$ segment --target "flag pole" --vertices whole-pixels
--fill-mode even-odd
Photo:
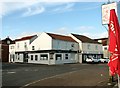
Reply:
[[[118,74],[118,88],[120,88],[120,78]]]

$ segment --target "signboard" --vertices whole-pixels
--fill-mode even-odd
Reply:
[[[118,17],[120,23],[120,2],[115,2],[113,3],[102,5],[102,24],[109,24],[110,11],[111,9],[115,9],[116,13]]]

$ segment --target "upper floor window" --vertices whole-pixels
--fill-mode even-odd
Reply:
[[[19,50],[19,44],[18,42],[17,47]]]
[[[95,49],[98,50],[98,46],[96,44]]]
[[[90,44],[88,44],[87,47],[87,49],[90,49]]]
[[[74,44],[71,44],[72,49],[74,46]]]
[[[27,47],[27,45],[25,41],[24,46],[26,49]]]
[[[32,46],[32,50],[35,50],[35,46]]]

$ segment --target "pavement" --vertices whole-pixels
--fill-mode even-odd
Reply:
[[[20,64],[14,63],[16,64],[11,64],[7,63],[9,64],[3,64],[3,86],[4,84],[3,88],[7,86],[13,86],[13,88],[14,88],[14,86],[21,88],[31,88],[38,87],[38,88],[51,86],[54,87],[64,86],[65,87],[71,87],[88,88],[113,88],[116,86],[112,85],[108,85],[108,81],[109,77],[108,72],[108,66],[105,64],[68,64],[62,65],[50,66],[42,65],[24,64]]]
[[[90,70],[88,74],[87,71],[88,73],[88,69],[84,69],[84,70],[75,71],[66,73],[59,75],[55,75],[57,76],[50,77],[40,80],[39,80],[35,82],[30,83],[23,86],[22,88],[29,88],[35,86],[35,87],[37,86],[41,87],[46,86],[44,87],[49,86],[69,86],[78,87],[85,88],[83,87],[90,88],[88,87],[93,88],[117,88],[113,86],[115,85],[108,85],[108,77],[107,75],[103,73],[104,74],[99,74],[99,71],[95,72],[92,71],[94,70]]]

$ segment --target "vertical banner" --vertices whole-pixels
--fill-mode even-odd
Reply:
[[[109,24],[110,12],[111,9],[115,9],[116,12],[118,17],[119,23],[120,21],[120,2],[116,2],[108,4],[103,4],[102,7],[102,23],[103,25],[108,24]]]

